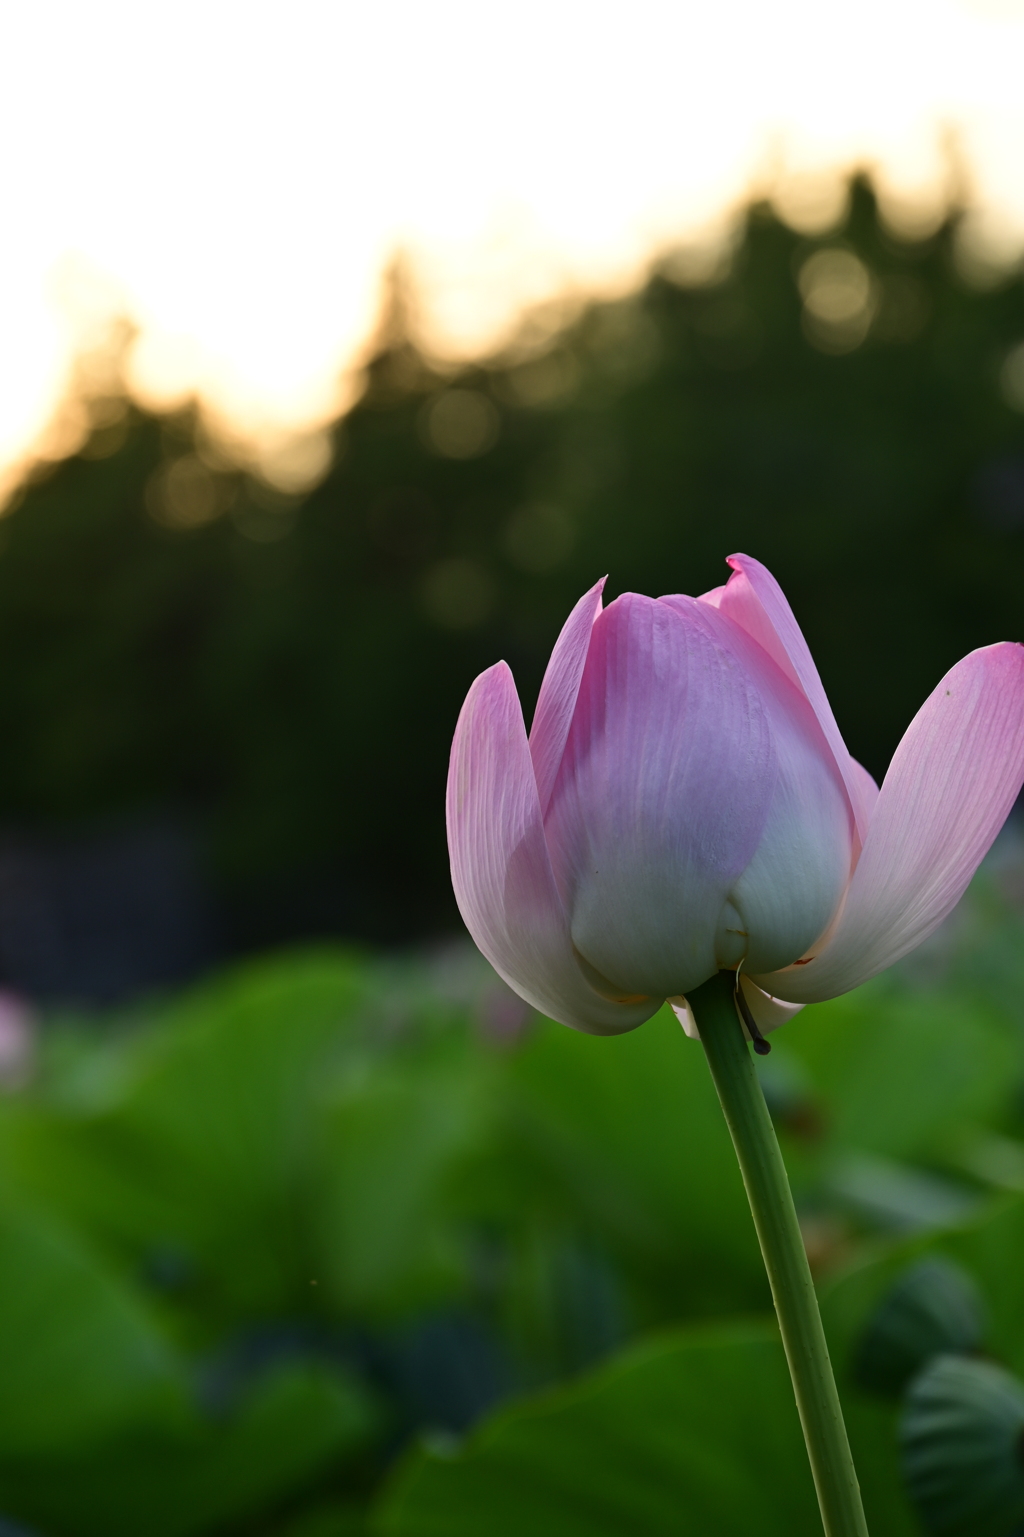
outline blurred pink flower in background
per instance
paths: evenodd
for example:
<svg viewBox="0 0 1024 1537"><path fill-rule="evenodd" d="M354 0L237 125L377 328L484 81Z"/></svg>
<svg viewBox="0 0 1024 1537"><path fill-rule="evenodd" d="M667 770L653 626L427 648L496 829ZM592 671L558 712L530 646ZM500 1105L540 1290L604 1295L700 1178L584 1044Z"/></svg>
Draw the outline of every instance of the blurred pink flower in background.
<svg viewBox="0 0 1024 1537"><path fill-rule="evenodd" d="M510 670L500 662L475 679L460 715L452 750L446 803L454 891L471 936L500 975L540 1012L589 1033L611 1034L637 1027L669 998L693 1033L685 995L721 969L740 969L744 995L758 1027L767 1033L806 1004L846 992L899 959L932 932L958 900L1013 805L1024 778L1024 647L1005 642L974 651L951 670L921 707L893 757L881 791L845 747L806 643L778 583L756 560L737 554L728 584L695 599L677 594L656 600L627 592L603 610L600 581L577 604L562 630L545 673L529 739Z"/></svg>
<svg viewBox="0 0 1024 1537"><path fill-rule="evenodd" d="M8 990L0 989L0 1089L14 1089L22 1087L31 1077L35 1060L36 1038L36 1015L30 1004L18 994Z"/></svg>

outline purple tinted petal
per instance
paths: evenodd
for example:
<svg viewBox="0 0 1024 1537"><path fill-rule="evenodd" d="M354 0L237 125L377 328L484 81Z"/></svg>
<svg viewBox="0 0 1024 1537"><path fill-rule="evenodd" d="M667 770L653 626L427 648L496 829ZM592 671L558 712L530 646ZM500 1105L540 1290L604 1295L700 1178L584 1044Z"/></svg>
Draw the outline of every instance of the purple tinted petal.
<svg viewBox="0 0 1024 1537"><path fill-rule="evenodd" d="M839 906L852 872L855 832L851 806L837 766L806 695L790 680L752 637L725 614L690 598L673 596L661 600L704 628L721 647L731 653L757 691L770 725L779 769L758 850L729 893L737 917L729 927L741 937L730 954L721 940L717 958L726 968L744 963L744 971L772 970L797 958L820 936Z"/></svg>
<svg viewBox="0 0 1024 1537"><path fill-rule="evenodd" d="M854 813L861 844L866 836L867 823L863 816L863 788L842 737L807 644L778 582L762 564L746 555L736 554L727 558L734 573L726 585L706 593L698 600L729 616L762 646L785 674L806 696L815 714L844 781Z"/></svg>
<svg viewBox="0 0 1024 1537"><path fill-rule="evenodd" d="M475 942L500 975L535 1008L568 1025L594 1034L613 1034L636 1027L658 1009L661 998L617 1003L597 994L585 980L574 957L566 916L554 884L543 828L535 779L518 697L509 668L501 662L475 680L460 714L452 749L447 792L447 820L453 884L460 911Z"/></svg>
<svg viewBox="0 0 1024 1537"><path fill-rule="evenodd" d="M602 578L577 602L558 637L542 681L529 740L542 814L546 811L565 747L582 677L594 621L601 610L601 598L606 578Z"/></svg>
<svg viewBox="0 0 1024 1537"><path fill-rule="evenodd" d="M1024 648L1006 642L970 653L947 674L915 717L896 751L872 814L868 835L840 917L817 955L805 963L754 980L777 996L804 1003L832 997L855 987L905 955L933 931L959 899L1010 810L1024 780Z"/></svg>
<svg viewBox="0 0 1024 1537"><path fill-rule="evenodd" d="M696 986L716 971L716 930L730 890L757 850L773 794L777 768L768 723L757 692L736 660L687 615L647 598L627 593L605 609L595 622L573 721L545 824L556 877L571 918L572 939L583 958L625 992L667 996Z"/></svg>

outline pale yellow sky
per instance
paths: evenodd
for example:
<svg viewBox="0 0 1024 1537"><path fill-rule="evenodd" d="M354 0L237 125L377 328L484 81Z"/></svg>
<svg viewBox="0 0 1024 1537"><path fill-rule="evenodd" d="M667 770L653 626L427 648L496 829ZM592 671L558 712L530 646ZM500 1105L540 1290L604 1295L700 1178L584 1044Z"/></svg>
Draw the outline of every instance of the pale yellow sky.
<svg viewBox="0 0 1024 1537"><path fill-rule="evenodd" d="M1017 0L815 0L621 1L527 0L501 7L474 0L279 1L177 0L172 8L136 0L32 0L0 21L5 86L0 97L0 479L37 442L65 386L76 345L103 316L120 309L141 328L129 361L136 388L154 402L195 392L223 422L269 440L326 418L375 324L382 273L398 249L410 253L419 276L429 342L451 355L500 342L523 306L579 287L609 289L634 281L656 249L715 230L750 187L782 179L792 193L820 173L860 161L876 165L892 204L935 206L949 173L942 146L953 134L970 174L980 230L991 242L1024 243L1024 4Z"/></svg>

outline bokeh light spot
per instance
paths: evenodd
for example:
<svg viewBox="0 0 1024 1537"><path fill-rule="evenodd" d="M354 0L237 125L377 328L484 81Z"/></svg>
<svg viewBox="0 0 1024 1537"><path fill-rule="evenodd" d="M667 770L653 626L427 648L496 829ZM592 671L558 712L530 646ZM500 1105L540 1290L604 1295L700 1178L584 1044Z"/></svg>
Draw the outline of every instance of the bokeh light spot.
<svg viewBox="0 0 1024 1537"><path fill-rule="evenodd" d="M145 491L145 504L150 516L166 527L182 530L197 528L211 522L224 510L226 500L215 478L197 456L189 453L160 466L149 479Z"/></svg>
<svg viewBox="0 0 1024 1537"><path fill-rule="evenodd" d="M833 230L843 221L849 207L849 185L847 179L832 167L814 171L798 172L784 177L772 193L771 202L778 215L790 228L807 235L817 235Z"/></svg>
<svg viewBox="0 0 1024 1537"><path fill-rule="evenodd" d="M808 339L821 350L838 353L854 350L865 339L877 306L875 287L867 267L851 252L838 248L828 248L816 252L804 262L799 272L798 285L804 303L803 324Z"/></svg>
<svg viewBox="0 0 1024 1537"><path fill-rule="evenodd" d="M420 424L421 435L429 448L443 457L455 459L471 459L486 453L497 440L500 426L499 412L493 402L480 391L464 388L454 388L445 391L427 403L421 415Z"/></svg>
<svg viewBox="0 0 1024 1537"><path fill-rule="evenodd" d="M330 469L334 454L329 433L321 431L290 438L269 448L259 458L259 472L272 486L289 495L306 494L320 484Z"/></svg>
<svg viewBox="0 0 1024 1537"><path fill-rule="evenodd" d="M127 403L122 397L95 397L85 402L92 433L80 449L82 457L93 460L107 458L118 452L126 441L129 430L129 420Z"/></svg>
<svg viewBox="0 0 1024 1537"><path fill-rule="evenodd" d="M580 377L579 364L571 353L565 350L557 350L523 362L510 370L507 379L507 387L515 404L532 408L552 407L561 404L575 393Z"/></svg>

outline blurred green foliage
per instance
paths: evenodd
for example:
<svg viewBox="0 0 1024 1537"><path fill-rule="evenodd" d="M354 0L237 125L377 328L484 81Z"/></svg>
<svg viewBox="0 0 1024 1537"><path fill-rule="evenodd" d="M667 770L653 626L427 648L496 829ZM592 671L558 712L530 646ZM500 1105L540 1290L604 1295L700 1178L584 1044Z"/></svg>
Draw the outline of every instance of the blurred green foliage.
<svg viewBox="0 0 1024 1537"><path fill-rule="evenodd" d="M475 953L460 947L389 959L333 948L296 950L230 968L182 994L98 1017L52 1016L41 1029L33 1081L0 1096L0 1517L42 1537L275 1537L456 1537L481 1532L814 1532L814 1499L748 1210L703 1056L667 1011L623 1038L589 1038L525 1014ZM901 1537L915 1529L898 1472L895 1399L859 1387L860 1343L874 1308L908 1266L935 1252L962 1266L984 1298L986 1351L1024 1371L1024 1026L1019 1013L1021 855L1010 839L978 879L962 912L914 964L787 1024L759 1068L792 1174L809 1253L824 1285L826 1318L875 1537Z"/></svg>
<svg viewBox="0 0 1024 1537"><path fill-rule="evenodd" d="M535 1531L571 1537L602 1537L627 1530L653 1537L714 1532L719 1537L743 1537L751 1531L813 1536L821 1524L780 1340L770 1326L742 1325L680 1329L633 1348L577 1385L515 1405L497 1415L458 1453L423 1448L408 1459L379 1507L376 1529L390 1537L465 1537L484 1529L503 1535ZM872 1537L911 1537L920 1530L901 1483L897 1459L895 1407L857 1390L851 1380L851 1356L865 1318L893 1278L924 1254L953 1256L1002 1302L989 1346L1020 1371L1024 1323L1018 1284L1012 1307L1006 1308L1009 1273L1018 1271L1024 1240L1024 1203L1017 1198L963 1229L898 1245L882 1258L866 1259L824 1295L822 1307L831 1353L841 1377L845 1414ZM1009 1537L1017 1529L1011 1514L1009 1525L986 1529L986 1537Z"/></svg>
<svg viewBox="0 0 1024 1537"><path fill-rule="evenodd" d="M333 468L308 495L286 494L229 464L197 416L147 418L112 388L85 400L94 431L79 453L33 480L0 526L0 803L7 826L77 826L122 812L180 810L198 817L237 944L338 929L366 937L437 934L454 925L440 811L448 744L465 688L498 655L513 664L528 714L550 646L573 600L605 569L615 591L702 590L724 579L723 555L743 547L776 570L804 626L852 749L879 775L908 718L944 668L973 646L1017 633L1024 556L1024 298L1018 276L974 289L958 275L956 218L916 245L892 237L858 182L844 228L811 240L754 207L726 267L699 282L672 260L638 294L525 333L507 354L453 374L416 352L397 301L357 403L335 430ZM405 957L306 946L225 970L183 993L94 1017L48 1017L30 1084L0 1092L0 1526L50 1537L457 1537L479 1532L815 1532L812 1492L744 1194L702 1055L667 1013L618 1040L590 1039L527 1016L476 956L457 945ZM963 1266L989 1315L985 1349L1024 1372L1024 1053L1021 858L1011 841L982 874L957 918L896 973L789 1023L759 1068L790 1170L825 1313L875 1537L916 1530L898 1472L897 1402L858 1386L856 1364L872 1311L907 1268L934 1254Z"/></svg>
<svg viewBox="0 0 1024 1537"><path fill-rule="evenodd" d="M390 939L441 932L455 925L440 812L448 748L458 709L473 675L503 656L514 668L528 717L550 647L575 597L606 571L609 591L701 591L725 579L724 556L743 548L775 570L806 632L851 748L879 777L912 713L948 666L974 646L1020 634L1024 555L1024 415L1024 292L1017 274L974 288L958 274L956 215L927 240L900 241L881 224L869 186L858 182L842 229L811 238L792 231L765 206L752 207L728 264L702 283L671 259L632 297L589 305L565 324L528 327L507 354L455 372L433 365L413 346L397 299L357 403L333 432L334 467L308 496L287 495L231 468L195 417L149 418L113 394L87 401L95 429L80 453L31 483L0 529L0 805L8 822L78 824L107 814L169 806L198 814L233 942L251 944L327 932Z"/></svg>
<svg viewBox="0 0 1024 1537"><path fill-rule="evenodd" d="M748 1325L672 1334L629 1352L580 1386L512 1409L490 1423L469 1454L459 1458L422 1454L410 1464L384 1507L381 1530L407 1537L469 1537L484 1530L506 1537L537 1531L565 1537L614 1537L626 1531L669 1537L682 1533L714 1533L716 1537L746 1537L753 1529L770 1537L812 1534L820 1523L781 1343L769 1326Z"/></svg>

